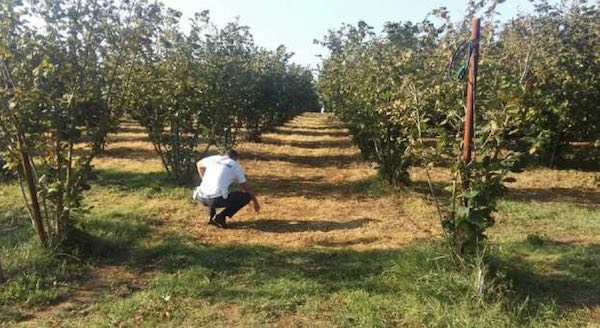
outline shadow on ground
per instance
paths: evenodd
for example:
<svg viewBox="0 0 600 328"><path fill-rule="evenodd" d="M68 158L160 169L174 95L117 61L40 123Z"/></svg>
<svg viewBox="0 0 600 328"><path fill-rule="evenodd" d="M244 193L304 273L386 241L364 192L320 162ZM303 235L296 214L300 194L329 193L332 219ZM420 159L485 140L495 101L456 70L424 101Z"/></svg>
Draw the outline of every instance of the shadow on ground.
<svg viewBox="0 0 600 328"><path fill-rule="evenodd" d="M510 249L517 250L511 255L503 258L496 265L507 272L508 276L512 281L512 289L524 297L528 297L535 301L550 299L565 308L577 308L582 306L593 307L600 305L600 244L589 244L585 245L573 243L558 242L543 238L530 238L522 242L506 246Z"/></svg>
<svg viewBox="0 0 600 328"><path fill-rule="evenodd" d="M600 190L598 189L561 188L510 188L505 198L506 200L521 201L552 202L561 202L585 205L600 205Z"/></svg>
<svg viewBox="0 0 600 328"><path fill-rule="evenodd" d="M283 146L290 146L300 148L312 149L327 148L350 148L354 145L348 140L337 140L315 141L296 141L280 140L272 138L263 138L261 144L265 144Z"/></svg>
<svg viewBox="0 0 600 328"><path fill-rule="evenodd" d="M354 155L339 155L317 156L288 155L284 154L273 154L258 152L247 150L240 150L240 156L242 160L273 161L281 161L299 165L303 165L311 167L341 167L362 161L358 152Z"/></svg>
<svg viewBox="0 0 600 328"><path fill-rule="evenodd" d="M557 202L574 204L579 205L600 205L600 189L564 188L513 188L509 186L507 192L501 199L519 202L533 202L550 203ZM431 195L429 184L425 181L420 180L411 182L411 189L428 197ZM446 199L451 196L451 192L444 187L449 185L435 180L432 184L435 195Z"/></svg>
<svg viewBox="0 0 600 328"><path fill-rule="evenodd" d="M153 151L146 149L135 147L124 146L112 147L112 149L109 145L109 148L101 152L97 157L100 158L113 158L120 159L143 160L147 160L160 159L160 157Z"/></svg>
<svg viewBox="0 0 600 328"><path fill-rule="evenodd" d="M410 189L427 197L431 197L432 189L435 197L441 197L446 199L451 196L451 192L446 189L447 183L436 181L431 181L431 187L427 181L419 180L415 180L410 182Z"/></svg>
<svg viewBox="0 0 600 328"><path fill-rule="evenodd" d="M121 133L137 133L141 134L146 135L146 131L144 127L137 125L134 123L135 124L131 124L124 126L119 127L118 132Z"/></svg>
<svg viewBox="0 0 600 328"><path fill-rule="evenodd" d="M323 124L317 121L305 121L300 124L292 123L288 123L283 126L285 128L295 130L299 129L302 130L311 130L318 131L336 129L343 129L341 128L343 127L329 124Z"/></svg>
<svg viewBox="0 0 600 328"><path fill-rule="evenodd" d="M293 129L289 130L277 128L270 134L283 135L295 135L306 136L321 137L325 136L336 137L347 137L348 133L344 131L337 131L333 132L325 130L313 129Z"/></svg>
<svg viewBox="0 0 600 328"><path fill-rule="evenodd" d="M260 176L254 177L249 181L255 188L259 194L267 195L286 196L295 196L317 198L340 198L360 196L365 197L378 197L386 195L388 191L380 184L382 183L376 176L352 181L334 182L324 182L325 178L316 177L309 179L299 180L296 178L284 178L277 176Z"/></svg>
<svg viewBox="0 0 600 328"><path fill-rule="evenodd" d="M131 135L117 134L113 134L115 135L110 135L108 138L108 144L130 142L136 143L137 142L146 142L150 143L151 142L149 138L145 135Z"/></svg>
<svg viewBox="0 0 600 328"><path fill-rule="evenodd" d="M381 181L374 177L352 181L336 182L326 182L324 177L315 177L299 180L293 177L289 178L284 178L277 176L260 176L249 178L250 185L261 195L296 196L319 198L340 198L353 196L372 197L378 197L386 194L386 189L381 185ZM174 192L178 195L187 192L191 194L191 188L198 185L200 181L196 176L189 178L189 182L184 185L179 185L174 182L163 172L142 172L124 171L112 169L98 169L94 171L97 176L93 183L101 186L115 188L125 192L144 191L148 197L154 194L164 196L168 193Z"/></svg>
<svg viewBox="0 0 600 328"><path fill-rule="evenodd" d="M177 187L177 186L169 177L165 172L140 172L111 169L97 169L93 171L96 175L94 182L99 185L107 187L115 187L121 190L128 191L133 191L143 189L150 189L158 191L165 189L169 189Z"/></svg>
<svg viewBox="0 0 600 328"><path fill-rule="evenodd" d="M249 229L263 232L278 233L312 232L320 231L321 232L329 232L339 230L346 230L357 229L376 220L362 218L346 221L342 221L308 220L310 221L298 220L294 221L290 220L268 219L253 221L244 221L236 222L234 221L229 223L229 228L234 229Z"/></svg>

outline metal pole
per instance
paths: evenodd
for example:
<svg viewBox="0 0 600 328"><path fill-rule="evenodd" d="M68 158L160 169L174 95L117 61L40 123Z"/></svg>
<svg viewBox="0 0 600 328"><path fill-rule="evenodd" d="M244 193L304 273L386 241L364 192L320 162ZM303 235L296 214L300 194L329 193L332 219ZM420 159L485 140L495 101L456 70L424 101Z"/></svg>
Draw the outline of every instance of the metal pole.
<svg viewBox="0 0 600 328"><path fill-rule="evenodd" d="M471 24L471 48L468 66L468 80L465 111L464 130L463 153L463 158L465 165L468 165L472 159L474 124L475 97L477 77L479 52L480 30L480 18L473 18ZM463 183L464 189L468 189L469 185L469 175L467 170L463 179Z"/></svg>

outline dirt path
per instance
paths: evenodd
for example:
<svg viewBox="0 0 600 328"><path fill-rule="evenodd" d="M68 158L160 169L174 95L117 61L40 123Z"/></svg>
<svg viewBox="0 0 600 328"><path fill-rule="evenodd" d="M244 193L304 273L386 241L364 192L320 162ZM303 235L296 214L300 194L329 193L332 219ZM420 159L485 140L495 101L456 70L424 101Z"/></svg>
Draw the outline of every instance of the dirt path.
<svg viewBox="0 0 600 328"><path fill-rule="evenodd" d="M329 247L382 248L396 247L419 240L431 238L440 233L433 209L421 196L406 192L391 195L383 190L375 178L376 170L368 163L361 160L359 150L353 146L346 130L342 129L327 114L307 113L298 117L271 133L263 135L263 143L245 143L240 146L241 162L246 171L250 184L255 186L263 207L261 213L257 215L249 208L243 209L231 222L231 229L223 231L203 224L196 224L192 234L205 243L253 243L295 247L320 246Z"/></svg>

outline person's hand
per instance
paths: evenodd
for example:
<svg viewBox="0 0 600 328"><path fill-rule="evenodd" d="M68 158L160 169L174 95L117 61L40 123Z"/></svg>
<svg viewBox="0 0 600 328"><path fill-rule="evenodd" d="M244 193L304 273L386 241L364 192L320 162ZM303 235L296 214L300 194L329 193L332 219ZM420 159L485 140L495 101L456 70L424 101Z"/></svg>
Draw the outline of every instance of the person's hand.
<svg viewBox="0 0 600 328"><path fill-rule="evenodd" d="M258 202L254 202L254 210L257 214L259 212L261 208L259 203Z"/></svg>

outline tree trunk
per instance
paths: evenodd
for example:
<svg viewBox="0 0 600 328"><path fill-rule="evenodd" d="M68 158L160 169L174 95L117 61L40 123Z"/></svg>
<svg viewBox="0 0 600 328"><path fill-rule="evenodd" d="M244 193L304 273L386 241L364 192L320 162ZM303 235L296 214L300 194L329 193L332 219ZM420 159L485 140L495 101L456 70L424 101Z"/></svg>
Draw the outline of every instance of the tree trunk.
<svg viewBox="0 0 600 328"><path fill-rule="evenodd" d="M39 201L37 195L37 189L33 174L30 158L25 149L24 146L23 136L19 133L17 136L23 171L30 196L30 214L33 226L43 246L47 246L48 243L47 236L42 219L41 211Z"/></svg>
<svg viewBox="0 0 600 328"><path fill-rule="evenodd" d="M4 275L2 264L2 259L0 255L0 284L2 284L6 279Z"/></svg>
<svg viewBox="0 0 600 328"><path fill-rule="evenodd" d="M173 146L172 144L173 150L173 170L176 176L176 181L177 179L180 183L183 179L183 175L181 165L181 158L180 149L181 151L180 143L180 139L179 124L178 117L176 114L175 117L171 117L171 132L175 138Z"/></svg>
<svg viewBox="0 0 600 328"><path fill-rule="evenodd" d="M557 137L553 142L549 160L548 165L551 168L555 168L556 166L557 158L559 158L558 153L560 141L561 140Z"/></svg>

